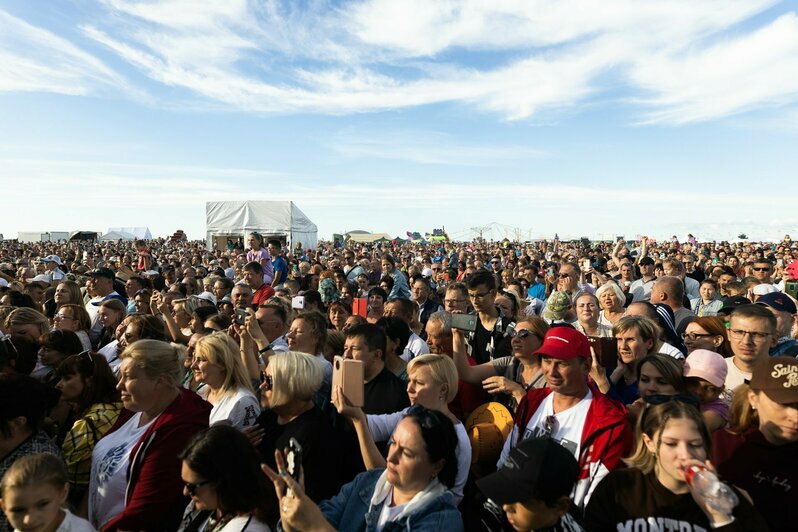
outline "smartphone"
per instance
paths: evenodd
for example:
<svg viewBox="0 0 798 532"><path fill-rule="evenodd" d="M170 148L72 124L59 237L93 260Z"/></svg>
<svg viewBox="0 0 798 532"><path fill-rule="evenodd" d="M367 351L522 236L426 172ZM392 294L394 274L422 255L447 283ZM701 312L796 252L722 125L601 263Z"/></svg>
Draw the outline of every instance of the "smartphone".
<svg viewBox="0 0 798 532"><path fill-rule="evenodd" d="M793 298L798 299L798 282L785 282L785 293Z"/></svg>
<svg viewBox="0 0 798 532"><path fill-rule="evenodd" d="M452 314L452 327L458 329L465 331L470 331L472 332L476 330L476 323L477 317L476 315L455 313L456 314Z"/></svg>
<svg viewBox="0 0 798 532"><path fill-rule="evenodd" d="M606 369L614 369L617 365L618 357L617 340L614 338L588 336L588 340L596 356L598 365Z"/></svg>
<svg viewBox="0 0 798 532"><path fill-rule="evenodd" d="M235 323L238 325L244 325L246 319L248 315L247 311L245 309L237 308L235 310Z"/></svg>
<svg viewBox="0 0 798 532"><path fill-rule="evenodd" d="M292 309L296 309L303 310L305 307L305 303L304 296L294 296L292 299Z"/></svg>
<svg viewBox="0 0 798 532"><path fill-rule="evenodd" d="M365 298L354 298L352 306L353 313L361 316L365 318L367 317L368 309L368 299L364 297Z"/></svg>
<svg viewBox="0 0 798 532"><path fill-rule="evenodd" d="M364 405L364 369L363 362L358 360L349 359L339 356L335 356L333 363L332 387L341 386L345 398L352 406L361 407Z"/></svg>

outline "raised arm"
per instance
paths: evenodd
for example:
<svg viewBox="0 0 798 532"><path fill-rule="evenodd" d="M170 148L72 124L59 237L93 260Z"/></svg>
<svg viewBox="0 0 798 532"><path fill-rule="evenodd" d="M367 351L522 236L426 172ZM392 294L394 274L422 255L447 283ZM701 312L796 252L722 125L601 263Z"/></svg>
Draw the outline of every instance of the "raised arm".
<svg viewBox="0 0 798 532"><path fill-rule="evenodd" d="M462 331L452 328L453 344L453 359L458 372L459 379L465 382L473 384L481 384L484 379L497 375L496 371L492 363L488 362L474 366L470 365L466 351L466 344L464 335Z"/></svg>

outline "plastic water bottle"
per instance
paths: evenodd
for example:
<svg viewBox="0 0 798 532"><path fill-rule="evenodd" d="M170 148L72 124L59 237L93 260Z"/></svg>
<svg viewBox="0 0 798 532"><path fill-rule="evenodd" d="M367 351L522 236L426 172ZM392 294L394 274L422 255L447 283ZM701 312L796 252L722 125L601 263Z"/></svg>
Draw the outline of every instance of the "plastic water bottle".
<svg viewBox="0 0 798 532"><path fill-rule="evenodd" d="M685 481L700 495L706 500L708 505L713 509L718 512L728 516L732 516L732 510L739 504L739 499L732 489L726 484L720 481L714 473L704 468L695 466L691 466L685 473Z"/></svg>

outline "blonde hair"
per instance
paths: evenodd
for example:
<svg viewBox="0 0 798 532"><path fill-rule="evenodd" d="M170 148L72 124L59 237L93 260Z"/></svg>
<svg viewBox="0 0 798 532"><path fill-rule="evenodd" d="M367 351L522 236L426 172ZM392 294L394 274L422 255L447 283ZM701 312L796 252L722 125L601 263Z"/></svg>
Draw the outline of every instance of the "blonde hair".
<svg viewBox="0 0 798 532"><path fill-rule="evenodd" d="M613 326L612 330L614 338L620 333L635 329L644 341L649 340L653 342L651 348L647 354L658 353L662 343L660 336L660 328L652 319L641 316L624 316Z"/></svg>
<svg viewBox="0 0 798 532"><path fill-rule="evenodd" d="M203 357L210 362L223 368L225 373L224 381L221 387L223 394L233 394L241 388L254 392L248 376L242 361L239 357L239 345L225 332L218 331L198 339L194 349L194 357Z"/></svg>
<svg viewBox="0 0 798 532"><path fill-rule="evenodd" d="M40 453L22 456L13 462L0 481L0 498L5 497L8 488L18 488L44 484L49 484L61 490L67 483L67 472L63 460L57 456L49 453Z"/></svg>
<svg viewBox="0 0 798 532"><path fill-rule="evenodd" d="M458 373L455 365L452 359L448 356L435 354L424 354L414 358L407 364L407 370L408 376L420 367L428 367L433 378L436 384L441 385L446 385L447 389L445 402L448 403L452 401L457 393Z"/></svg>
<svg viewBox="0 0 798 532"><path fill-rule="evenodd" d="M618 305L622 307L626 299L626 297L621 289L613 280L604 284L596 290L595 296L599 300L603 294L608 290L612 290L618 302Z"/></svg>
<svg viewBox="0 0 798 532"><path fill-rule="evenodd" d="M315 356L301 352L287 351L289 352L278 353L269 358L269 367L273 381L272 394L270 404L271 408L297 400L310 400L322 385L324 374L324 363Z"/></svg>
<svg viewBox="0 0 798 532"><path fill-rule="evenodd" d="M729 412L729 425L728 430L737 434L741 434L753 428L759 428L759 419L758 412L752 407L748 396L750 391L757 394L762 392L752 390L748 384L742 384L734 389L732 401Z"/></svg>
<svg viewBox="0 0 798 532"><path fill-rule="evenodd" d="M34 309L25 307L21 307L12 311L6 319L5 324L6 328L8 328L12 325L30 325L28 324L38 325L40 329L40 335L47 334L50 330L50 325L49 320L44 314Z"/></svg>
<svg viewBox="0 0 798 532"><path fill-rule="evenodd" d="M129 345L120 355L120 359L131 358L135 367L142 369L147 376L154 379L160 377L165 379L177 387L181 377L180 353L173 345L163 341L147 339L141 339Z"/></svg>

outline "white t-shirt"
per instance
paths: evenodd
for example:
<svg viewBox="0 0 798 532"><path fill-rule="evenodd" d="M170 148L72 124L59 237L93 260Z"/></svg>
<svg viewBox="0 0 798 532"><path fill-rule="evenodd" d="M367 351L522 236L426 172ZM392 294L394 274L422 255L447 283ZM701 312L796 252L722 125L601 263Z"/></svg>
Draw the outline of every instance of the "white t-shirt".
<svg viewBox="0 0 798 532"><path fill-rule="evenodd" d="M429 354L430 352L428 345L422 338L412 331L404 352L400 357L407 362L420 355L425 354Z"/></svg>
<svg viewBox="0 0 798 532"><path fill-rule="evenodd" d="M459 504L463 497L463 492L471 464L471 443L463 424L458 422L454 426L458 442L455 451L457 458L457 473L454 485L450 491L454 499L454 504ZM387 441L392 435L394 430L405 415L408 408L401 411L389 414L367 416L368 427L374 441Z"/></svg>
<svg viewBox="0 0 798 532"><path fill-rule="evenodd" d="M384 529L386 525L396 519L396 518L405 508L406 504L391 506L389 504L393 497L392 489L382 506L376 529L378 532Z"/></svg>
<svg viewBox="0 0 798 532"><path fill-rule="evenodd" d="M224 527L220 529L220 532L240 532L244 531L253 532L271 532L270 527L253 516L243 516L231 519ZM183 519L178 532L182 532L187 526L193 518L195 518L198 512L194 510L194 502L189 502L184 512ZM208 527L211 515L206 520L197 527L197 532L210 532Z"/></svg>
<svg viewBox="0 0 798 532"><path fill-rule="evenodd" d="M96 532L96 529L86 520L73 514L68 509L63 508L65 515L64 519L55 532Z"/></svg>
<svg viewBox="0 0 798 532"><path fill-rule="evenodd" d="M240 430L246 427L253 425L260 412L260 407L259 402L254 393L243 388L240 388L233 393L226 394L219 398L213 406L209 419L209 425L213 425L220 422L227 421L232 426Z"/></svg>
<svg viewBox="0 0 798 532"><path fill-rule="evenodd" d="M125 509L125 497L127 486L127 473L131 450L143 435L150 423L138 427L141 417L141 413L136 413L123 425L117 430L98 441L92 453L92 463L89 490L89 509L88 513L91 523L99 529Z"/></svg>
<svg viewBox="0 0 798 532"><path fill-rule="evenodd" d="M555 421L551 425L549 436L558 443L573 453L574 457L579 461L582 434L587 416L593 397L592 393L589 389L587 395L575 405L554 415L553 406L554 393L550 393L542 402L530 419L524 431L523 435L519 440L518 427L514 424L511 433L505 442L497 467L501 467L512 449L519 441L532 437L545 437L548 431L546 426L548 418L553 417Z"/></svg>
<svg viewBox="0 0 798 532"><path fill-rule="evenodd" d="M744 380L750 380L752 376L751 373L740 370L734 363L734 357L730 357L725 359L728 369L726 379L724 385L724 390L721 395L721 399L728 404L731 404L734 391L739 385L744 384Z"/></svg>
<svg viewBox="0 0 798 532"><path fill-rule="evenodd" d="M118 355L118 340L114 340L107 344L97 351L97 352L105 357L111 369L115 376L118 376L118 371L121 364L121 360Z"/></svg>

